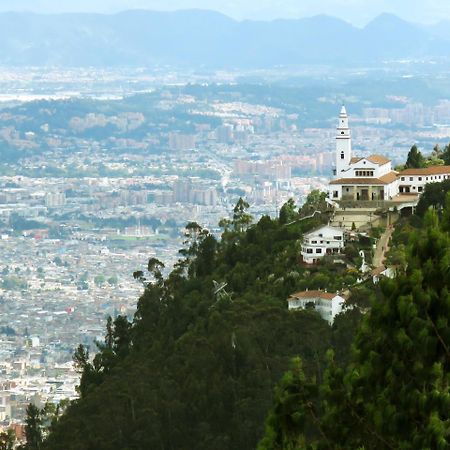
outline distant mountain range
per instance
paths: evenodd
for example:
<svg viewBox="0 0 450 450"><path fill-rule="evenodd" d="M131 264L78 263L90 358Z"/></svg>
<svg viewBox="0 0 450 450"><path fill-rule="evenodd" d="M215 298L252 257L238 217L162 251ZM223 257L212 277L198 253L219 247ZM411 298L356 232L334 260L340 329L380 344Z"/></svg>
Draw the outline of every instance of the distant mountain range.
<svg viewBox="0 0 450 450"><path fill-rule="evenodd" d="M175 12L159 12L135 10L112 15L86 14L41 15L29 13L0 13L0 65L129 66L143 66L156 64L187 65L196 67L265 68L280 65L325 64L337 65L370 63L385 60L432 57L450 57L450 35L448 24L440 23L433 27L426 27L407 22L393 15L383 14L361 29L339 19L327 16L317 16L298 20L250 21L239 22L216 12L200 10L187 10Z"/></svg>

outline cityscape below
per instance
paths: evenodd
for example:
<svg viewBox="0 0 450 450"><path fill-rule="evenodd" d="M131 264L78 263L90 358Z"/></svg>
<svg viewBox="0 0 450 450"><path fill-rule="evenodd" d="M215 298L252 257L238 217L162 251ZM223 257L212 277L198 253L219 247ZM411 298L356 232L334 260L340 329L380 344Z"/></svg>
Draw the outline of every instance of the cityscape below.
<svg viewBox="0 0 450 450"><path fill-rule="evenodd" d="M29 402L42 406L78 397L79 374L73 364L74 351L80 343L96 353L96 342L104 342L106 318L123 315L132 320L143 286L132 274L145 269L151 256L164 262L166 276L179 259L187 223L196 222L218 237L223 232L218 222L233 215L234 204L242 197L250 204L250 212L257 220L264 215L275 217L290 198L300 207L312 190L329 191L331 200L343 197L344 179L338 191L330 183L335 177L337 116L344 102L350 117L354 152L362 159L374 154L389 159L389 171L403 164L414 143L428 156L436 145L443 147L450 141L450 100L430 87L428 70L411 63L399 68L396 64L378 69L337 70L334 77L314 67L314 75L281 69L272 83L274 71L180 71L176 68L128 69L5 67L0 68L0 217L0 420L5 427L23 425ZM450 92L450 76L445 72L436 75L444 92Z"/></svg>

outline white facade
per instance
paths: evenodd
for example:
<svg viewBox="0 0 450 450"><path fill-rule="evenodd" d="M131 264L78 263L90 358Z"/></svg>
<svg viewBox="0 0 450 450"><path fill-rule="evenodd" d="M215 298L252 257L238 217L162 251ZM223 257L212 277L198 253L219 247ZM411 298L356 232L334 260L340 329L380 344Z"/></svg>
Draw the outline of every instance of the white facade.
<svg viewBox="0 0 450 450"><path fill-rule="evenodd" d="M336 175L339 177L346 169L350 163L351 158L352 154L351 145L351 133L349 128L348 117L345 107L343 105L339 117L339 121L337 129L336 144Z"/></svg>
<svg viewBox="0 0 450 450"><path fill-rule="evenodd" d="M303 291L290 296L288 300L288 306L289 310L304 309L310 307L317 311L323 319L327 321L331 325L338 314L342 312L343 306L345 304L345 300L342 296L321 291Z"/></svg>
<svg viewBox="0 0 450 450"><path fill-rule="evenodd" d="M326 255L340 253L344 246L344 231L339 228L328 226L324 226L304 235L301 253L303 261L308 264L313 264L315 263Z"/></svg>
<svg viewBox="0 0 450 450"><path fill-rule="evenodd" d="M0 391L0 421L3 421L2 422L11 418L11 392L7 390L4 390Z"/></svg>
<svg viewBox="0 0 450 450"><path fill-rule="evenodd" d="M395 278L396 272L394 268L390 267L386 268L383 266L381 267L376 269L372 271L371 276L372 274L372 278L373 284L378 284L383 277L394 279L392 278Z"/></svg>
<svg viewBox="0 0 450 450"><path fill-rule="evenodd" d="M411 193L420 194L424 189L426 184L430 183L441 182L450 178L450 166L432 166L427 168L411 169L407 169L399 173L398 176L399 193Z"/></svg>
<svg viewBox="0 0 450 450"><path fill-rule="evenodd" d="M330 182L329 189L329 198L336 201L342 200L361 201L380 201L389 200L398 194L398 187L397 172L392 170L391 161L386 157L379 155L375 155L360 158L352 156L351 134L348 121L348 116L344 106L342 107L337 128L336 145L336 166L335 173L336 179Z"/></svg>
<svg viewBox="0 0 450 450"><path fill-rule="evenodd" d="M357 178L361 177L366 178L379 178L392 172L392 168L391 161L379 155L372 156L361 158L352 158L344 173L344 178Z"/></svg>

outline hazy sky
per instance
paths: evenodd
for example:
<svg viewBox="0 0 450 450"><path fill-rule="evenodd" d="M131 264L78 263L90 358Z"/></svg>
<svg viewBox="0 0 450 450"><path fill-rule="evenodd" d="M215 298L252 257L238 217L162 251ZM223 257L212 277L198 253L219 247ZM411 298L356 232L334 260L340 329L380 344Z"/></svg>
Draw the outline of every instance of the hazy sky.
<svg viewBox="0 0 450 450"><path fill-rule="evenodd" d="M411 21L426 23L436 22L443 19L450 19L450 0L444 0L0 0L0 11L23 10L39 12L100 12L111 13L123 10L140 8L160 10L170 10L192 8L213 9L238 19L248 18L253 19L269 19L281 17L303 17L318 14L326 14L340 17L357 25L363 25L382 12L391 12Z"/></svg>

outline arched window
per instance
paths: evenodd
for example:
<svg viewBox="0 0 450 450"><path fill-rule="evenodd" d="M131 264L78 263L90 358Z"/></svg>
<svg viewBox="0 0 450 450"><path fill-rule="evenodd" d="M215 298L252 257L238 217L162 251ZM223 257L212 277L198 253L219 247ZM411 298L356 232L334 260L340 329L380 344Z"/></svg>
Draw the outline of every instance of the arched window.
<svg viewBox="0 0 450 450"><path fill-rule="evenodd" d="M344 159L345 158L344 151L342 151L341 154L341 159Z"/></svg>

